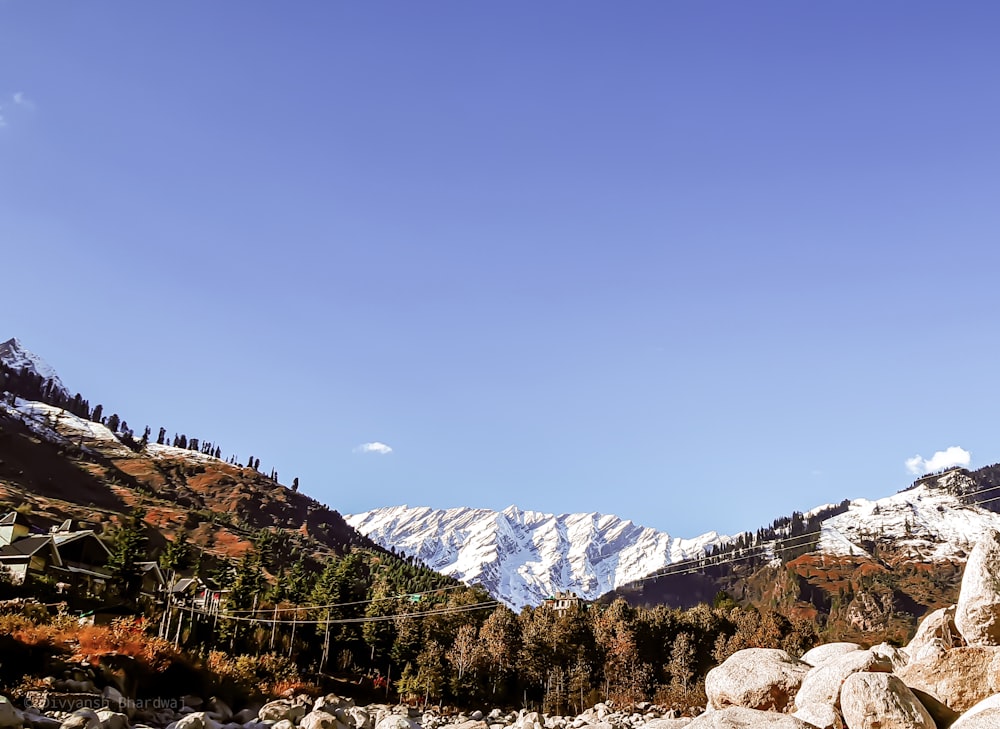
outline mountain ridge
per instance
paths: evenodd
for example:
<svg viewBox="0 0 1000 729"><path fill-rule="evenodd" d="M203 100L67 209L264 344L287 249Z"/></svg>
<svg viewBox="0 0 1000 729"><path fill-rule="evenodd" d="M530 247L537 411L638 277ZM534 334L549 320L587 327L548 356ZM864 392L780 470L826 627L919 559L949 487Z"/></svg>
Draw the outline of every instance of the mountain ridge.
<svg viewBox="0 0 1000 729"><path fill-rule="evenodd" d="M478 583L515 609L540 602L557 592L571 589L589 601L612 589L678 560L704 556L710 548L729 539L713 531L687 540L615 516L597 512L552 514L511 506L501 510L466 507L439 509L403 506L376 509L344 517L348 524L383 546L404 550L432 568L470 584Z"/></svg>

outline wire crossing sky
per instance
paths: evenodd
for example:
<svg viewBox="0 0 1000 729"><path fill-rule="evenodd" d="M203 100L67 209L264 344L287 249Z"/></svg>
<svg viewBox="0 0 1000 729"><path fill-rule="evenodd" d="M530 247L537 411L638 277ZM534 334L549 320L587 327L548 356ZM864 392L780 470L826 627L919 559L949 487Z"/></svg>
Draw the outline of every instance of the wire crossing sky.
<svg viewBox="0 0 1000 729"><path fill-rule="evenodd" d="M0 0L0 342L14 336L53 365L68 386L131 424L213 441L245 463L248 456L345 514L396 504L612 513L681 536L755 529L781 515L850 497L886 496L926 470L964 460L971 468L1000 460L993 415L998 410L995 273L1000 255L999 10L995 4L730 2L272 3L254 1L43 4Z"/></svg>

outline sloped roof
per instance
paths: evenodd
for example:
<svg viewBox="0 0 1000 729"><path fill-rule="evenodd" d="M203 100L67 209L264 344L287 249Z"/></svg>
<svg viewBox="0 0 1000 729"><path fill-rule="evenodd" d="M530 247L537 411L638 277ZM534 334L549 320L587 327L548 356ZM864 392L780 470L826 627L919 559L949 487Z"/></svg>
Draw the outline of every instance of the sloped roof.
<svg viewBox="0 0 1000 729"><path fill-rule="evenodd" d="M107 546L96 536L92 530L83 530L72 532L63 532L53 533L51 536L57 547L83 538L92 538L110 555L111 553Z"/></svg>
<svg viewBox="0 0 1000 729"><path fill-rule="evenodd" d="M17 524L19 524L30 527L30 523L24 515L16 511L11 511L0 519L0 526L7 526Z"/></svg>
<svg viewBox="0 0 1000 729"><path fill-rule="evenodd" d="M54 546L52 540L47 536L32 536L17 540L10 544L0 547L0 560L14 560L25 557L29 557L35 554L47 546L51 548ZM57 550L53 549L53 551L58 561L59 559Z"/></svg>

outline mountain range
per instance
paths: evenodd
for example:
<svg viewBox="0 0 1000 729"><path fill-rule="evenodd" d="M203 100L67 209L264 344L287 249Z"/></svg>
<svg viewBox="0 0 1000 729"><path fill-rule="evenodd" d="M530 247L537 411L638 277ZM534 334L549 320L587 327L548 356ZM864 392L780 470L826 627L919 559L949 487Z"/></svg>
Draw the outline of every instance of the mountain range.
<svg viewBox="0 0 1000 729"><path fill-rule="evenodd" d="M986 528L1000 528L1000 466L990 466L973 471L958 468L920 478L908 489L877 500L854 499L779 518L769 526L727 537L713 532L685 540L614 516L594 513L553 515L512 507L502 510L392 506L342 518L338 513L255 469L218 456L218 447L183 447L118 431L107 418L95 418L78 394L72 404L79 414L38 399L68 400L68 393L53 369L14 338L0 345L0 501L28 506L43 520L111 521L139 503L147 509L146 522L160 532L160 545L183 529L211 559L235 559L246 553L263 529L282 534L289 554L304 554L316 564L355 547L384 550L385 560L395 554L484 589L514 608L536 604L561 591L573 591L585 599L607 601L621 596L633 604L687 606L726 597L762 607L780 607L785 615L824 619L846 637L853 631L902 638L927 610L953 603L966 554ZM281 570L291 562L278 560L272 568Z"/></svg>
<svg viewBox="0 0 1000 729"><path fill-rule="evenodd" d="M605 593L680 560L704 557L711 548L729 540L713 532L690 539L681 539L609 514L589 513L555 515L509 507L501 511L468 508L438 509L401 506L378 509L345 517L348 524L383 546L401 549L436 570L470 584L479 584L515 609L539 603L561 591L571 590L587 600L594 600Z"/></svg>

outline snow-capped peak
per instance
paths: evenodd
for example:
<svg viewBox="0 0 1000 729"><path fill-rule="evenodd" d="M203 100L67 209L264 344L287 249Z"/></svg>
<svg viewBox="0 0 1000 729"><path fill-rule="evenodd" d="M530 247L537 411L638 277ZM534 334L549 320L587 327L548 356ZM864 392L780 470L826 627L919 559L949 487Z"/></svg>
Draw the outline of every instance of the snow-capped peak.
<svg viewBox="0 0 1000 729"><path fill-rule="evenodd" d="M12 370L19 371L26 369L40 376L44 380L53 382L55 387L61 391L66 397L70 397L69 391L63 384L55 370L42 358L29 350L16 337L0 343L0 361Z"/></svg>
<svg viewBox="0 0 1000 729"><path fill-rule="evenodd" d="M515 609L539 603L559 591L573 591L585 599L594 599L617 587L640 578L677 561L704 556L711 547L729 540L713 532L693 539L681 540L651 528L639 526L613 515L586 513L556 515L521 509L513 505L501 511L461 507L444 510L421 507L388 507L345 517L350 525L386 548L393 547L415 557L432 568L470 584L479 584Z"/></svg>

